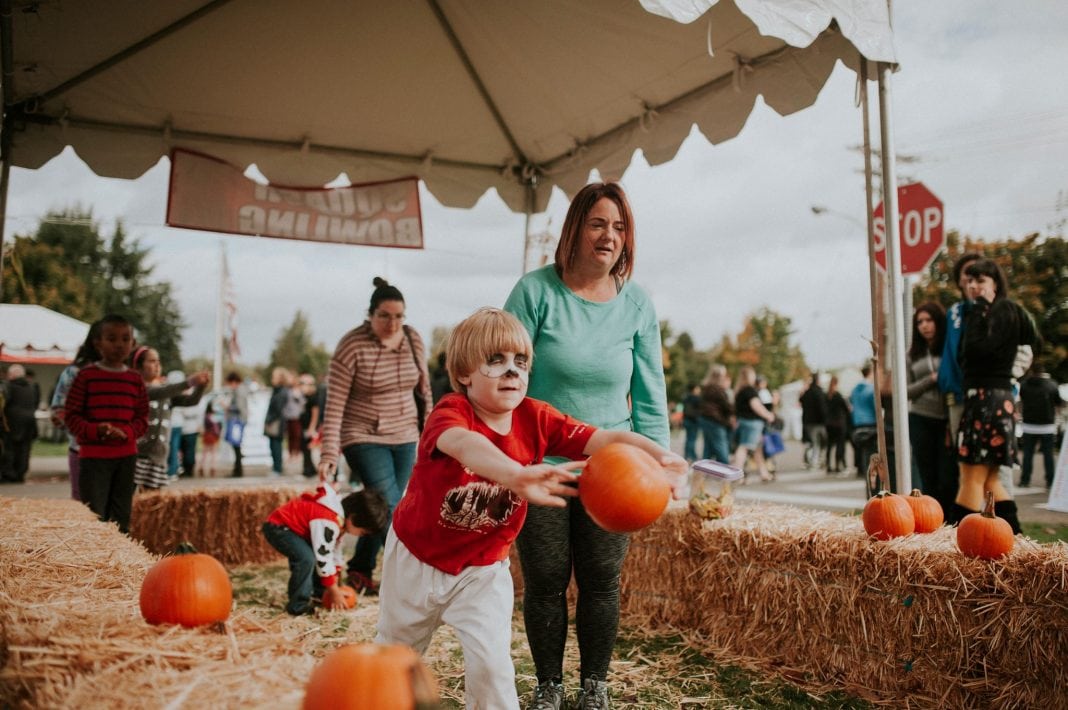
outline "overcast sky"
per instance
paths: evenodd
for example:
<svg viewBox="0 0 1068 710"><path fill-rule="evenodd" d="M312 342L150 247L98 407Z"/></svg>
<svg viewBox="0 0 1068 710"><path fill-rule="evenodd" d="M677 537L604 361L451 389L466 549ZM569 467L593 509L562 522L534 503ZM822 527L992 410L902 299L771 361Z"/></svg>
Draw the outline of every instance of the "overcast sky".
<svg viewBox="0 0 1068 710"><path fill-rule="evenodd" d="M838 66L815 106L785 118L759 104L739 137L715 147L693 132L673 162L651 169L639 153L622 179L634 206L638 241L635 280L651 293L661 319L669 321L674 332L689 331L699 349L712 347L725 332L738 332L746 314L765 305L793 319L797 340L811 365L821 368L860 363L870 352L864 338L870 331L863 198L862 158L850 148L861 142L860 110L854 106L855 76ZM227 236L163 227L169 170L165 160L136 181L98 178L69 149L38 171L12 169L7 236L31 233L45 211L79 205L91 209L107 235L118 217L151 250L157 278L171 281L188 327L183 334L183 356L211 355L220 244L228 254L238 301L243 361L265 363L279 333L301 309L309 318L314 338L332 349L343 333L363 320L375 275L385 276L405 293L410 323L428 338L434 326L451 326L481 305L501 305L522 270L524 217L508 211L491 191L471 210L445 209L423 190L424 251L416 251ZM898 152L920 159L898 173L922 181L945 202L946 227L989 239L1026 236L1068 215L1068 88L1062 74L1068 63L1068 3L1052 0L1019 2L897 0L893 3L897 51L902 70L892 78L893 124ZM568 202L557 192L546 215L535 218L535 227L559 231ZM814 204L831 210L819 217L811 212Z"/></svg>

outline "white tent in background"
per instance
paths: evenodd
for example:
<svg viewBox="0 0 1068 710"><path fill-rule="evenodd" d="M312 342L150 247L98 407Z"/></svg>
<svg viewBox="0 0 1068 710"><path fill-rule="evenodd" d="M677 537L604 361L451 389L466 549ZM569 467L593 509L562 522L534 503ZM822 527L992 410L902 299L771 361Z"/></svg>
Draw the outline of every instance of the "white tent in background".
<svg viewBox="0 0 1068 710"><path fill-rule="evenodd" d="M90 328L89 324L38 305L10 304L0 304L0 361L3 365L18 363L33 371L35 380L39 384L45 406L60 373L74 359Z"/></svg>
<svg viewBox="0 0 1068 710"><path fill-rule="evenodd" d="M811 106L838 61L870 79L886 76L894 57L887 0L549 0L489 3L478 0L312 0L308 2L209 0L111 0L26 3L0 0L4 121L0 135L0 219L4 213L9 165L38 168L69 144L99 176L135 178L176 147L206 153L243 168L253 164L275 185L323 186L344 172L354 183L417 176L445 206L470 207L491 187L511 209L528 214L544 210L554 185L572 195L595 169L608 180L621 176L638 148L652 166L671 160L694 125L712 144L737 136L758 98L783 115ZM891 292L901 282L896 257L896 192L886 194ZM886 113L881 111L884 154L892 171L893 153Z"/></svg>

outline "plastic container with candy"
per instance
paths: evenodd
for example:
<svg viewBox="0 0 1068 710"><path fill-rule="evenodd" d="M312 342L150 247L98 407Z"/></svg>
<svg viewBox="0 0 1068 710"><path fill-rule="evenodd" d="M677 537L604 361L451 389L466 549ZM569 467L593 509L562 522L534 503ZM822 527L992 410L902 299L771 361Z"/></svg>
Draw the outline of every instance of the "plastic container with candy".
<svg viewBox="0 0 1068 710"><path fill-rule="evenodd" d="M703 459L692 463L691 495L689 503L690 510L700 517L707 519L717 519L726 517L731 513L733 506L733 495L730 484L744 478L744 472L739 468L710 459Z"/></svg>

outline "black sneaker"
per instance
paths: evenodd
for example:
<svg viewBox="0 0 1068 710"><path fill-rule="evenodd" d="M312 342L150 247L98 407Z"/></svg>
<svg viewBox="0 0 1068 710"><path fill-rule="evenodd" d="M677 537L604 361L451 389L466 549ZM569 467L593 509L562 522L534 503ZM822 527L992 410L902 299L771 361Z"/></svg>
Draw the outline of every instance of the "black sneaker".
<svg viewBox="0 0 1068 710"><path fill-rule="evenodd" d="M349 583L359 595L361 593L367 596L377 596L379 592L379 585L373 581L370 577L354 570L350 570L347 575L347 579Z"/></svg>
<svg viewBox="0 0 1068 710"><path fill-rule="evenodd" d="M550 680L541 683L536 687L532 701L527 707L528 710L563 710L566 708L563 684Z"/></svg>
<svg viewBox="0 0 1068 710"><path fill-rule="evenodd" d="M578 710L609 710L611 706L608 695L608 690L606 682L597 680L594 678L587 678L583 683L583 687L578 693L574 707Z"/></svg>

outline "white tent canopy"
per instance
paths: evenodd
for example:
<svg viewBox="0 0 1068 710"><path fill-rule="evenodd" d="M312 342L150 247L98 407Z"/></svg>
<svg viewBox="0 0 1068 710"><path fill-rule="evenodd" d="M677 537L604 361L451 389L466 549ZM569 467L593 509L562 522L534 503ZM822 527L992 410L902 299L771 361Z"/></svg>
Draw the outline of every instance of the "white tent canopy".
<svg viewBox="0 0 1068 710"><path fill-rule="evenodd" d="M10 165L36 169L69 145L100 176L135 178L177 147L210 154L243 168L253 164L277 186L322 186L344 173L356 184L417 175L442 205L469 208L492 187L513 211L543 212L555 185L573 195L595 169L607 179L620 178L638 148L652 166L671 160L695 125L712 144L737 136L759 98L784 116L812 105L839 60L859 73L867 58L876 62L864 78L879 78L885 185L894 185L892 141L888 123L888 64L894 61L887 0L539 0L535 2L468 0L254 0L50 0L46 2L0 0L0 31L4 113L0 141L0 218L4 213ZM891 304L902 287L897 249L896 192L885 192ZM895 395L904 400L900 312L893 316ZM908 460L904 426L895 431L900 459Z"/></svg>
<svg viewBox="0 0 1068 710"><path fill-rule="evenodd" d="M68 145L100 176L137 178L175 146L213 154L243 168L254 162L272 183L296 186L324 185L344 171L354 183L417 175L443 205L469 207L493 187L513 211L543 211L553 184L573 195L595 167L605 177L620 177L639 147L651 165L671 160L694 124L714 144L738 134L759 97L783 115L811 106L839 59L856 70L860 56L888 63L894 61L886 0L539 0L535 2L484 2L477 0L320 0L297 4L281 0L53 1L41 4L1 0L5 159L18 167L38 168Z"/></svg>
<svg viewBox="0 0 1068 710"><path fill-rule="evenodd" d="M89 324L38 305L10 304L0 304L0 359L6 362L64 364L71 362L85 339L89 329Z"/></svg>

